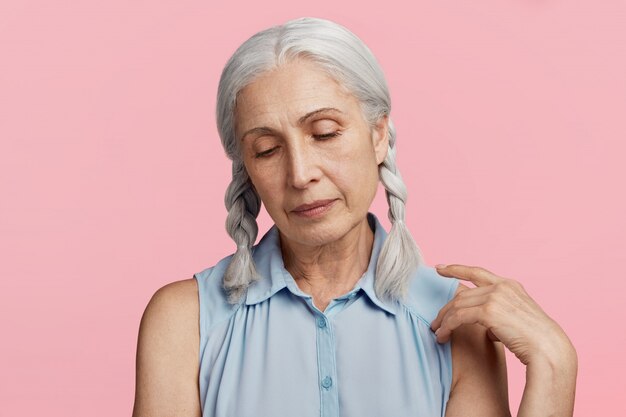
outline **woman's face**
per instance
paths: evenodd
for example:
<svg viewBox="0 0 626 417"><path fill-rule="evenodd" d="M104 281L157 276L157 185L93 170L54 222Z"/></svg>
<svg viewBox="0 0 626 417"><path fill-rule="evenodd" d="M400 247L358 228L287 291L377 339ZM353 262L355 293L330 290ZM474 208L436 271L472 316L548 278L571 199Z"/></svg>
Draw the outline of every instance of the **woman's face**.
<svg viewBox="0 0 626 417"><path fill-rule="evenodd" d="M286 64L276 70L264 74L240 91L237 100L236 115L236 134L242 148L244 165L266 209L282 234L292 241L304 245L317 246L336 241L365 219L378 185L378 165L384 160L387 150L387 117L382 118L373 130L362 116L358 101L312 62L300 59ZM330 204L320 208L302 211L298 206L330 200Z"/></svg>

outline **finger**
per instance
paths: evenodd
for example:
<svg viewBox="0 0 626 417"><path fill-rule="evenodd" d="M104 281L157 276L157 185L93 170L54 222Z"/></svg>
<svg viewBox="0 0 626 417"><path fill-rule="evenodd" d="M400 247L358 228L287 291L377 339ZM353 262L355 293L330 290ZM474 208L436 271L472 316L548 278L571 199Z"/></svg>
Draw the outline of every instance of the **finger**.
<svg viewBox="0 0 626 417"><path fill-rule="evenodd" d="M478 287L471 290L463 291L441 308L437 316L431 323L431 329L435 331L440 327L442 322L447 314L451 314L456 310L485 304L488 300L487 294L491 292L488 287ZM481 290L479 291L474 291L472 290Z"/></svg>
<svg viewBox="0 0 626 417"><path fill-rule="evenodd" d="M453 313L446 316L443 321L441 326L435 333L437 342L442 344L448 342L453 331L463 324L477 324L486 325L482 322L484 315L482 307L481 305L457 310Z"/></svg>
<svg viewBox="0 0 626 417"><path fill-rule="evenodd" d="M481 267L475 266L470 266L458 264L444 265L438 264L440 265L436 265L436 269L439 274L445 277L453 277L472 282L477 286L484 286L496 283L504 279Z"/></svg>
<svg viewBox="0 0 626 417"><path fill-rule="evenodd" d="M474 287L469 287L459 282L459 288L463 288L452 298L460 297L461 298L466 297L470 297L478 295L486 294L491 292L494 290L490 286Z"/></svg>

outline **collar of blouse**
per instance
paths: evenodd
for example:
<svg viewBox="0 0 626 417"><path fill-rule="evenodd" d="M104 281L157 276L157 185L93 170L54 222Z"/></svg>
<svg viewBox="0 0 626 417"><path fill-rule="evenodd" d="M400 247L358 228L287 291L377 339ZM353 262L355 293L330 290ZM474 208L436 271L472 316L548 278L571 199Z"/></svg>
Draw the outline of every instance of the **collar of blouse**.
<svg viewBox="0 0 626 417"><path fill-rule="evenodd" d="M252 305L264 301L285 287L294 294L301 297L310 298L311 296L304 293L300 290L289 272L285 269L280 248L280 239L277 227L273 225L256 245L252 248L254 261L261 278L248 288L245 301L245 305ZM397 306L393 303L381 301L376 295L374 289L376 262L383 244L387 236L387 232L373 213L368 212L367 219L374 232L374 238L373 247L367 270L356 284L353 290L338 299L348 298L355 295L362 289L372 302L377 306L393 315L397 315Z"/></svg>

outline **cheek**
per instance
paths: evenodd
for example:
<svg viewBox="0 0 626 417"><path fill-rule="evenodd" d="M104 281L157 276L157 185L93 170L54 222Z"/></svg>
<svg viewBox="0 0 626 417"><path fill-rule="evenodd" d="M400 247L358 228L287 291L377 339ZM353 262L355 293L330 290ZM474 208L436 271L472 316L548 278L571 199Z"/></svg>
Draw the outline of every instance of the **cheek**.
<svg viewBox="0 0 626 417"><path fill-rule="evenodd" d="M378 182L378 166L377 166L374 152L372 148L365 145L363 146L356 146L339 148L339 147L326 155L327 165L327 172L333 179L337 185L347 191L354 193L365 193L370 194L372 189L376 189ZM359 139L364 141L369 139L364 137Z"/></svg>
<svg viewBox="0 0 626 417"><path fill-rule="evenodd" d="M359 138L355 143L353 147L344 154L347 162L351 164L354 174L361 176L371 174L372 170L376 171L377 167L376 156L373 146L371 144L371 139L366 132L362 132Z"/></svg>
<svg viewBox="0 0 626 417"><path fill-rule="evenodd" d="M276 175L276 171L269 172L266 170L258 170L254 171L248 171L252 182L263 203L266 207L281 204L283 192L282 181L280 175Z"/></svg>

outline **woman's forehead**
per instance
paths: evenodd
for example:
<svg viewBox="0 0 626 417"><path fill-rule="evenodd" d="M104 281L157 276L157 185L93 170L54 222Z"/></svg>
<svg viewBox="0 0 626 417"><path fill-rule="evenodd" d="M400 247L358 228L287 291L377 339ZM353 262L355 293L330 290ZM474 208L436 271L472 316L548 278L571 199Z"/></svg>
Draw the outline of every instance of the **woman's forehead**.
<svg viewBox="0 0 626 417"><path fill-rule="evenodd" d="M235 115L240 129L252 128L254 124L270 122L274 119L285 118L295 125L307 114L322 108L334 108L347 115L351 113L358 104L357 100L349 93L347 89L314 64L287 64L285 66L262 75L238 93Z"/></svg>

